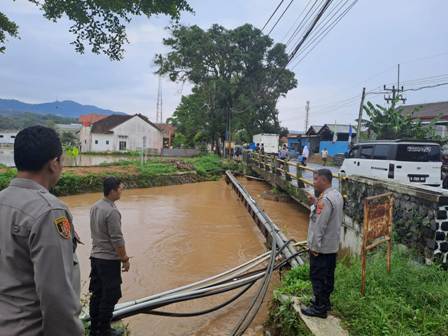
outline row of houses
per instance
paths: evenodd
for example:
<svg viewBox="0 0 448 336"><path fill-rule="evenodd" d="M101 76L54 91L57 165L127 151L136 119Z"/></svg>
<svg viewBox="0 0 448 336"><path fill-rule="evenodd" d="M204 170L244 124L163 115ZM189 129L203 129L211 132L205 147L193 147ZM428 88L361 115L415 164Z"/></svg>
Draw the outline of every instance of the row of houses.
<svg viewBox="0 0 448 336"><path fill-rule="evenodd" d="M293 154L297 154L301 153L305 145L309 148L311 153L320 153L325 147L331 156L344 153L348 151L351 143L355 142L357 137L355 125L343 124L325 124L323 125L311 125L305 132L295 131L291 131L287 138L288 147ZM416 120L420 120L424 123L429 123L434 120L438 120L434 126L436 133L442 137L448 137L448 102L437 102L424 104L406 105L401 106L402 114L410 116Z"/></svg>
<svg viewBox="0 0 448 336"><path fill-rule="evenodd" d="M318 153L326 148L331 156L338 154L347 152L351 143L355 141L357 134L354 126L342 124L326 124L324 125L311 125L306 132L296 132L292 131L287 138L289 151L294 155L300 154L305 146L308 146L311 153Z"/></svg>
<svg viewBox="0 0 448 336"><path fill-rule="evenodd" d="M56 124L55 129L61 134L67 132L74 134L79 140L81 152L108 152L145 150L150 153L159 154L163 148L170 148L174 139L175 129L172 125L166 124L157 124L153 123L145 116L140 114L130 115L109 115L87 114L79 117L80 124ZM0 144L13 145L18 132L17 130L0 131Z"/></svg>

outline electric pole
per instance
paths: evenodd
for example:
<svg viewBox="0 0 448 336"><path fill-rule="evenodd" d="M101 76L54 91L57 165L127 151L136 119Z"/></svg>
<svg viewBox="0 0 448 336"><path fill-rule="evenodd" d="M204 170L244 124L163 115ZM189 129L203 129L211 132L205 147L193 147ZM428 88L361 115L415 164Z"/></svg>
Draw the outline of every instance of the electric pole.
<svg viewBox="0 0 448 336"><path fill-rule="evenodd" d="M362 93L360 105L359 110L357 126L356 135L356 143L359 143L359 140L361 132L362 119L363 107L366 94L366 89L364 86Z"/></svg>
<svg viewBox="0 0 448 336"><path fill-rule="evenodd" d="M307 132L309 124L309 118L310 102L308 101L307 100L305 109L306 111L305 128L305 133Z"/></svg>
<svg viewBox="0 0 448 336"><path fill-rule="evenodd" d="M159 75L158 87L158 91L156 107L156 123L163 123L162 101L162 91L161 76Z"/></svg>
<svg viewBox="0 0 448 336"><path fill-rule="evenodd" d="M392 88L387 88L385 84L383 88L385 92L386 91L390 91L392 95L384 96L384 98L387 103L391 103L392 101L393 105L396 101L400 100L404 103L406 102L406 98L404 98L402 94L404 91L404 89L402 85L400 89L400 64L398 64L397 84L396 88L393 84Z"/></svg>

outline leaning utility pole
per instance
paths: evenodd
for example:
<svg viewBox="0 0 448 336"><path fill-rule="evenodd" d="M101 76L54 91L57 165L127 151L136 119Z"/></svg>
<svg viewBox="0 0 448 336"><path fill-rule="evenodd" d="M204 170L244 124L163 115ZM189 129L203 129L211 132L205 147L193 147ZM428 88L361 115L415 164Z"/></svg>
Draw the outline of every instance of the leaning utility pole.
<svg viewBox="0 0 448 336"><path fill-rule="evenodd" d="M366 94L366 89L364 86L362 93L360 105L359 110L357 127L356 134L356 143L359 143L359 140L361 132L362 118L363 107Z"/></svg>
<svg viewBox="0 0 448 336"><path fill-rule="evenodd" d="M392 96L390 95L384 97L387 103L394 103L398 100L400 100L404 103L406 102L406 98L404 98L402 94L404 91L404 89L402 85L400 89L400 64L398 64L397 86L396 89L394 85L393 84L392 88L387 88L385 84L383 88L385 92L386 91L390 91L392 94Z"/></svg>
<svg viewBox="0 0 448 336"><path fill-rule="evenodd" d="M305 132L307 132L309 124L309 118L310 102L308 101L307 100L305 109L306 111L305 128Z"/></svg>

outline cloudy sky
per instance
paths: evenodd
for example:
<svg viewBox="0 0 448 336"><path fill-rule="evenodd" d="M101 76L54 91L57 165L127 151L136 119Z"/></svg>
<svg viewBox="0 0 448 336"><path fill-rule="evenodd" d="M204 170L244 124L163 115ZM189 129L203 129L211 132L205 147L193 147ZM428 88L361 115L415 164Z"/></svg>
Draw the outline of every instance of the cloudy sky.
<svg viewBox="0 0 448 336"><path fill-rule="evenodd" d="M310 124L337 123L352 123L357 114L362 87L373 90L396 81L396 64L401 63L401 79L407 89L448 82L448 24L446 20L448 0L360 0L350 12L294 70L299 83L297 89L290 91L286 98L279 100L280 119L283 125L295 130L303 130L305 121L305 104L308 99L311 105ZM168 36L165 27L170 23L166 17L137 18L127 27L130 44L126 46L126 55L124 61L112 62L105 55L77 54L69 43L74 39L68 31L69 22L63 20L57 23L50 22L43 18L40 11L26 0L2 0L0 10L19 25L21 39L9 39L6 54L0 56L0 98L18 99L26 102L37 103L58 100L74 100L78 102L130 113L143 113L155 120L155 111L158 81L152 61L155 54L167 51L162 44L162 38ZM278 0L189 0L196 13L184 15L181 20L184 25L197 24L205 29L215 22L231 29L247 22L261 28L278 3ZM188 94L190 86L170 82L166 78L163 82L163 107L164 119L173 113L183 94ZM406 92L407 103L412 104L448 100L448 85L424 90ZM284 42L284 37L308 1L295 0L284 18L270 36L277 42ZM367 99L380 103L384 102L382 95L370 95Z"/></svg>

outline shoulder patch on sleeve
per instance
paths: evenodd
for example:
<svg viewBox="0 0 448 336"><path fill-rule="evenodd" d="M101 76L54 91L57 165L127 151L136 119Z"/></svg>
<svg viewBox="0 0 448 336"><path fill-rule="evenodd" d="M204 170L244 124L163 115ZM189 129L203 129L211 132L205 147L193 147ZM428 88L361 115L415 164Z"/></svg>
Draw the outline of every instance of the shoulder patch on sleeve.
<svg viewBox="0 0 448 336"><path fill-rule="evenodd" d="M316 211L316 212L319 216L322 211L324 207L324 203L322 199L320 199L317 204Z"/></svg>
<svg viewBox="0 0 448 336"><path fill-rule="evenodd" d="M54 221L55 226L60 236L65 239L70 239L71 237L71 226L69 221L67 217L66 216L63 216L56 218Z"/></svg>

